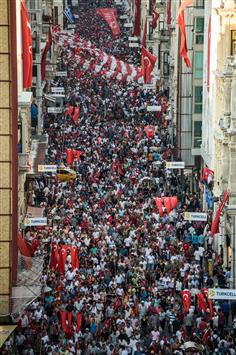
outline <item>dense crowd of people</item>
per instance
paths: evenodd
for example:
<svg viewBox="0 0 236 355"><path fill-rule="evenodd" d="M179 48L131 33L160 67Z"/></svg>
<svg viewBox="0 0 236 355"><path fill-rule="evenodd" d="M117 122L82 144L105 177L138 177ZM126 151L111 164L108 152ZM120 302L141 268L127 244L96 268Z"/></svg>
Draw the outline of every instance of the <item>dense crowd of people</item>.
<svg viewBox="0 0 236 355"><path fill-rule="evenodd" d="M35 234L30 230L27 235L38 239L44 258L44 268L42 278L42 294L22 314L14 340L9 339L1 350L1 354L17 354L32 355L41 353L50 355L63 354L69 355L100 354L106 355L185 354L190 349L192 353L235 355L236 312L235 305L227 302L209 304L205 310L200 307L197 295L202 289L218 285L227 287L231 272L222 268L222 255L218 255L213 251L209 223L184 221L184 211L201 211L201 204L198 192L192 193L188 179L180 175L179 171L166 169L165 162L172 159L174 145L165 115L169 103L165 92L144 89L141 84L109 80L86 73L76 79L67 60L67 49L61 53L61 66L68 69L68 78L55 78L52 84L65 87L67 94L66 106L80 106L78 125L66 114L48 115L45 119L45 130L49 137L47 164L68 165L67 149L72 149L80 152L70 165L76 172L77 179L63 182L45 176L34 181L34 205L42 205L51 229L43 230ZM80 3L76 32L103 50L129 62L140 63L139 54L129 50L126 33L123 28L120 36L114 41L106 24L95 13L95 7L110 7L114 2L106 0ZM163 204L163 214L158 207L154 198L177 197L178 203L170 212ZM191 291L191 303L186 311L183 306L182 291L186 289ZM147 105L161 105L161 111L153 113L147 112ZM209 259L213 265L213 275L210 270ZM62 251L66 254L63 260ZM65 260L64 266L60 263Z"/></svg>

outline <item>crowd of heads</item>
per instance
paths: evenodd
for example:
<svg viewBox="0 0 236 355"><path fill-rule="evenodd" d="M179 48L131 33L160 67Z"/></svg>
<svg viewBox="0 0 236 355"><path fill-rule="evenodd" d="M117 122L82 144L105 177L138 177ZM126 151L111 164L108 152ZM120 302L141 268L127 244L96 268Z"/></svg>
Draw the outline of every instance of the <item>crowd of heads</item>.
<svg viewBox="0 0 236 355"><path fill-rule="evenodd" d="M166 116L168 101L167 92L144 89L141 85L95 77L90 73L86 73L78 79L74 77L73 70L67 61L67 51L61 52L60 63L61 67L68 70L68 78L55 78L51 85L64 86L67 94L66 106L73 105L81 108L78 124L74 123L71 117L64 115L45 114L45 131L49 137L47 164L67 165L66 148L79 149L82 153L80 160L75 159L71 167L76 171L77 179L64 182L45 176L34 180L34 205L43 207L51 227L34 235L31 229L28 234L38 238L41 252L44 256L41 296L30 305L22 315L13 344L10 339L1 350L3 354L78 354L128 355L157 354L186 354L185 346L189 341L194 342L195 351L191 346L191 353L224 354L235 354L235 335L229 324L236 314L235 305L214 303L212 318L209 309L203 311L199 309L196 296L200 289L221 283L221 287L227 287L231 272L223 270L223 256L215 253L212 246L209 223L184 221L184 211L199 211L201 205L198 191L192 192L189 179L175 170L166 169L165 162L173 158L174 139ZM112 6L113 1L81 1L76 30L80 36L90 41L103 50L132 63L140 61L138 53L131 52L127 43L127 34L122 30L121 36L114 40L102 19L95 15L95 8ZM72 268L70 247L68 248L64 273L49 267L52 250L56 243L59 251L64 245L77 247L79 268ZM166 210L161 216L155 203L154 197L177 196L179 205L168 214ZM181 293L185 288L191 291L191 305L188 312L184 312ZM61 314L72 314L71 326L63 330ZM147 105L161 105L161 112L147 113ZM154 127L155 134L149 139L144 131L146 126ZM212 265L213 275L209 271L209 259Z"/></svg>

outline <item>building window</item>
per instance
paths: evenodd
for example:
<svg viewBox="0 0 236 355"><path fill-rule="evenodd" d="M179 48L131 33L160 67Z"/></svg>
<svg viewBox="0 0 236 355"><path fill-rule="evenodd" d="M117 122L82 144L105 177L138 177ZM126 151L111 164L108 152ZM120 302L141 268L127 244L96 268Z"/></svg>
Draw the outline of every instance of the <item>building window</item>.
<svg viewBox="0 0 236 355"><path fill-rule="evenodd" d="M196 34L195 39L195 43L198 44L203 44L204 42L204 18L202 17L196 17L195 26L195 32Z"/></svg>
<svg viewBox="0 0 236 355"><path fill-rule="evenodd" d="M194 130L193 134L194 132L193 143L193 148L199 148L201 147L202 139L202 121L194 121Z"/></svg>
<svg viewBox="0 0 236 355"><path fill-rule="evenodd" d="M236 30L231 30L231 55L232 55L236 54Z"/></svg>
<svg viewBox="0 0 236 355"><path fill-rule="evenodd" d="M195 5L196 8L204 8L204 0L196 0Z"/></svg>
<svg viewBox="0 0 236 355"><path fill-rule="evenodd" d="M194 113L202 113L202 86L195 86L195 90L194 103Z"/></svg>
<svg viewBox="0 0 236 355"><path fill-rule="evenodd" d="M203 51L196 51L195 54L195 79L202 79L203 77Z"/></svg>

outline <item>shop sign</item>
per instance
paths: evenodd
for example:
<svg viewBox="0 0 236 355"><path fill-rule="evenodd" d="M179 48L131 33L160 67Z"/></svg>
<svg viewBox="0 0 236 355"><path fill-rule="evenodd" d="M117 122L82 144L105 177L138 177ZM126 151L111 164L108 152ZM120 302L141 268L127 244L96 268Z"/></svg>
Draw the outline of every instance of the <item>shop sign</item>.
<svg viewBox="0 0 236 355"><path fill-rule="evenodd" d="M236 300L236 289L223 289L219 288L211 289L212 288L208 289L208 295L210 299L223 300Z"/></svg>
<svg viewBox="0 0 236 355"><path fill-rule="evenodd" d="M27 227L42 226L46 226L47 224L47 218L45 217L29 218L27 216L24 220L24 226Z"/></svg>
<svg viewBox="0 0 236 355"><path fill-rule="evenodd" d="M132 48L139 48L140 46L140 44L138 43L129 43L129 47Z"/></svg>
<svg viewBox="0 0 236 355"><path fill-rule="evenodd" d="M63 108L61 107L48 107L47 110L48 113L57 113L55 114L62 113L63 112Z"/></svg>
<svg viewBox="0 0 236 355"><path fill-rule="evenodd" d="M51 91L54 93L64 93L65 90L64 87L51 87Z"/></svg>
<svg viewBox="0 0 236 355"><path fill-rule="evenodd" d="M207 221L207 213L195 212L185 212L184 215L184 220L193 221Z"/></svg>
<svg viewBox="0 0 236 355"><path fill-rule="evenodd" d="M56 173L57 171L57 165L38 165L38 172L49 172Z"/></svg>
<svg viewBox="0 0 236 355"><path fill-rule="evenodd" d="M184 169L185 167L185 162L177 161L178 162L171 161L173 162L166 162L166 169Z"/></svg>
<svg viewBox="0 0 236 355"><path fill-rule="evenodd" d="M56 74L55 75L59 77L67 77L67 71L56 71Z"/></svg>
<svg viewBox="0 0 236 355"><path fill-rule="evenodd" d="M160 112L161 110L161 106L155 105L151 106L147 106L147 112Z"/></svg>

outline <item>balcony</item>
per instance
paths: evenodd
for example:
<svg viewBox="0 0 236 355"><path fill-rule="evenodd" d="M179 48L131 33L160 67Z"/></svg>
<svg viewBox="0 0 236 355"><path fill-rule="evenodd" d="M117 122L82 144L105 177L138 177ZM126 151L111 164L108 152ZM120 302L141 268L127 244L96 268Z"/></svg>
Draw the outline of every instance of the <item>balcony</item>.
<svg viewBox="0 0 236 355"><path fill-rule="evenodd" d="M18 171L21 172L27 172L29 168L28 165L28 154L26 153L18 153Z"/></svg>

